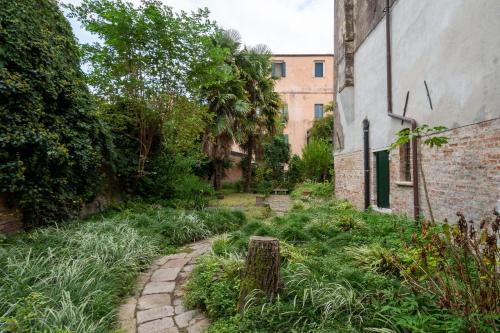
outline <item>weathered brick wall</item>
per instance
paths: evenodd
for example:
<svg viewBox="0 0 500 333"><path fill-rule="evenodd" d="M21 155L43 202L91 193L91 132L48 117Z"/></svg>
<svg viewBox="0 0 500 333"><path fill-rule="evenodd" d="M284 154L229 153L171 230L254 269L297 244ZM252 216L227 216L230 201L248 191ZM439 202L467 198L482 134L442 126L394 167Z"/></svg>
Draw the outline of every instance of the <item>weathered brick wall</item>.
<svg viewBox="0 0 500 333"><path fill-rule="evenodd" d="M413 198L413 187L411 182L407 182L401 179L400 160L400 153L399 149L393 149L390 154L390 203L393 213L398 214L406 215L412 219L414 215ZM373 188L376 189L375 180L373 176ZM411 172L414 169L410 168Z"/></svg>
<svg viewBox="0 0 500 333"><path fill-rule="evenodd" d="M483 217L492 216L492 212L500 198L500 118L458 128L439 134L449 137L449 143L439 149L422 148L422 163L427 182L428 191L435 218L440 221L448 218L451 223L456 221L456 212L460 211L464 213L467 219L473 219L477 222ZM428 211L421 182L421 201L424 212L428 217Z"/></svg>
<svg viewBox="0 0 500 333"><path fill-rule="evenodd" d="M360 209L364 209L364 188L363 151L358 151L352 153L335 155L334 159L335 175L335 191L337 198L346 199L350 201Z"/></svg>
<svg viewBox="0 0 500 333"><path fill-rule="evenodd" d="M449 137L449 143L441 148L429 148L422 145L420 155L426 179L429 196L435 219L442 222L445 218L452 222L456 222L456 212L462 211L468 219L472 219L478 222L484 217L490 216L500 197L500 118L454 129L437 135ZM335 156L335 168L336 196L354 202L358 208L362 208L364 199L363 152L359 151L355 153ZM399 149L391 151L390 159L390 202L391 208L394 213L413 216L413 187L409 183L400 181L400 170ZM426 217L430 217L424 190L423 180L419 172L421 214ZM372 204L376 205L375 164L372 157L371 184L371 194Z"/></svg>
<svg viewBox="0 0 500 333"><path fill-rule="evenodd" d="M22 230L23 227L22 222L22 217L18 210L7 207L5 200L5 198L0 196L0 234L13 234Z"/></svg>

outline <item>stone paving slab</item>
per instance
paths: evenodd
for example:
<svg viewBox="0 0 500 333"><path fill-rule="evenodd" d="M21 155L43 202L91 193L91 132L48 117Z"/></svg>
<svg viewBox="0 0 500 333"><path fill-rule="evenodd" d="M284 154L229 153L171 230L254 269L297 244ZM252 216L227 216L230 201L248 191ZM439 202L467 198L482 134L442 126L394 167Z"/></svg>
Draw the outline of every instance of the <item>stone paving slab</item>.
<svg viewBox="0 0 500 333"><path fill-rule="evenodd" d="M171 295L167 293L163 293L159 294L156 294L144 295L139 298L137 306L137 310L144 310L161 307L172 304L171 297Z"/></svg>
<svg viewBox="0 0 500 333"><path fill-rule="evenodd" d="M197 258L211 250L211 241L207 240L187 245L182 252L162 257L154 261L149 271L140 274L137 282L138 290L136 297L129 298L119 309L120 332L127 333L202 333L210 324L205 314L198 310L187 310L182 300L185 293L184 287L195 265Z"/></svg>
<svg viewBox="0 0 500 333"><path fill-rule="evenodd" d="M181 268L182 267L170 267L168 268L161 268L156 270L151 277L151 281L156 282L175 281L179 272L180 272Z"/></svg>
<svg viewBox="0 0 500 333"><path fill-rule="evenodd" d="M150 281L152 282L147 283L143 291L143 295L153 294L164 293L170 293L174 291L175 287L175 282L166 282Z"/></svg>

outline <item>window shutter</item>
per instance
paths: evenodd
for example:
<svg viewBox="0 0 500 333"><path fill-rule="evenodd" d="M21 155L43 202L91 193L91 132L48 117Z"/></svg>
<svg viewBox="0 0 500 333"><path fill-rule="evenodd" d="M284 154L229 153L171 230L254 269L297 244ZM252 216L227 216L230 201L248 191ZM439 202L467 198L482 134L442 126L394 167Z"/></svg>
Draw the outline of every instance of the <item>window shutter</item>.
<svg viewBox="0 0 500 333"><path fill-rule="evenodd" d="M286 63L284 62L282 63L281 64L282 73L282 77L286 77Z"/></svg>

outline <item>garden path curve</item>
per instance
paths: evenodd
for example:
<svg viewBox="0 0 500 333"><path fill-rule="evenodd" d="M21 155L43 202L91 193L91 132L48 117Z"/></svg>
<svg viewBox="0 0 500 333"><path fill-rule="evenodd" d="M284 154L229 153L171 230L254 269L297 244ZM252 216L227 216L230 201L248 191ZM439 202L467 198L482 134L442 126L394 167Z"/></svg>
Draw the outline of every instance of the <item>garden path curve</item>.
<svg viewBox="0 0 500 333"><path fill-rule="evenodd" d="M138 280L137 294L120 307L118 316L120 324L121 332L130 333L201 333L210 324L205 314L199 310L187 310L183 305L184 288L198 257L210 251L211 247L211 240L205 240L185 246L182 252L160 258L155 261L149 271L141 274Z"/></svg>

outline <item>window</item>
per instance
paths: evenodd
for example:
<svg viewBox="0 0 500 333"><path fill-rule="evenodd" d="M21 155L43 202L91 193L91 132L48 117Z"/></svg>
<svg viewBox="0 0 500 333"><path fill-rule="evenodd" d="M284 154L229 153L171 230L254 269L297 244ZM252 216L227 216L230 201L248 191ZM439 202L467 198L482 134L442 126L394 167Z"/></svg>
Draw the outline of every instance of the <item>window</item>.
<svg viewBox="0 0 500 333"><path fill-rule="evenodd" d="M314 66L314 74L316 78L324 77L324 62L322 61L315 61Z"/></svg>
<svg viewBox="0 0 500 333"><path fill-rule="evenodd" d="M284 62L274 62L272 65L272 77L277 78L287 77L286 76L286 63Z"/></svg>
<svg viewBox="0 0 500 333"><path fill-rule="evenodd" d="M289 135L288 134L284 134L284 140L286 144L289 144Z"/></svg>
<svg viewBox="0 0 500 333"><path fill-rule="evenodd" d="M315 104L314 113L314 118L317 119L321 119L323 116L323 104Z"/></svg>
<svg viewBox="0 0 500 333"><path fill-rule="evenodd" d="M288 105L286 104L284 104L281 110L282 123L283 122L285 125L288 121Z"/></svg>
<svg viewBox="0 0 500 333"><path fill-rule="evenodd" d="M411 153L410 144L409 142L399 147L400 159L400 179L401 181L410 182L411 180Z"/></svg>

